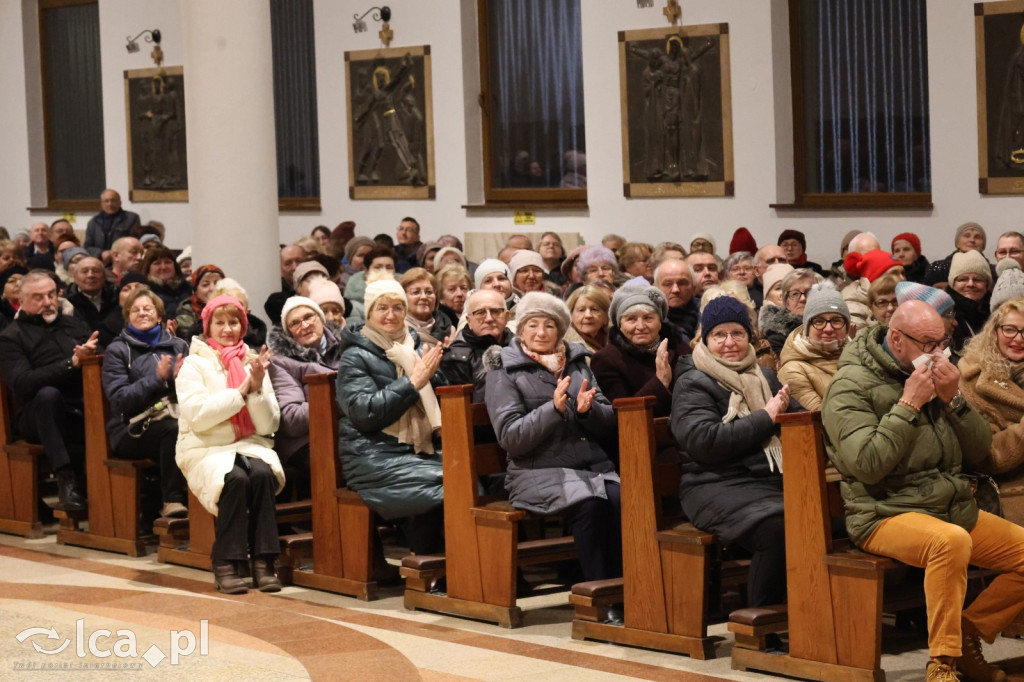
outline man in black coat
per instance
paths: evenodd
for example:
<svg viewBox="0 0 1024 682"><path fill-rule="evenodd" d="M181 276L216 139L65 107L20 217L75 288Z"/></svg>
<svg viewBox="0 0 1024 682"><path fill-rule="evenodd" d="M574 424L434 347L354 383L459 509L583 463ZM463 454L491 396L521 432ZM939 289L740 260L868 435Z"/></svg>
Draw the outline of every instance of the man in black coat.
<svg viewBox="0 0 1024 682"><path fill-rule="evenodd" d="M441 362L441 370L450 384L475 384L473 402L484 402L485 382L487 371L483 363L483 356L486 350L493 346L506 347L513 335L506 327L508 313L504 299L499 291L483 288L470 296L465 305L467 324L457 335L445 352Z"/></svg>
<svg viewBox="0 0 1024 682"><path fill-rule="evenodd" d="M665 295L668 305L668 319L681 330L687 343L694 337L698 324L699 306L695 296L692 270L685 260L677 259L667 259L658 266L654 273L655 284Z"/></svg>
<svg viewBox="0 0 1024 682"><path fill-rule="evenodd" d="M81 446L75 462L69 450L69 441L74 439L81 443L84 434L81 359L96 354L98 337L81 320L61 313L55 282L45 270L33 270L25 276L20 285L21 308L17 319L0 334L0 374L17 403L14 425L19 433L30 440L41 443L51 466L57 477L60 505L66 509L84 509L85 499L75 478L74 465L81 464Z"/></svg>
<svg viewBox="0 0 1024 682"><path fill-rule="evenodd" d="M98 258L86 257L79 262L75 270L74 279L76 291L66 299L75 307L75 316L85 322L92 331L98 331L104 320L118 304L118 299L113 287L107 283L103 264Z"/></svg>
<svg viewBox="0 0 1024 682"><path fill-rule="evenodd" d="M110 259L110 251L114 242L121 237L129 236L132 229L140 226L140 219L137 214L122 209L120 196L115 190L107 189L101 194L101 211L88 221L83 245L91 254L108 263Z"/></svg>

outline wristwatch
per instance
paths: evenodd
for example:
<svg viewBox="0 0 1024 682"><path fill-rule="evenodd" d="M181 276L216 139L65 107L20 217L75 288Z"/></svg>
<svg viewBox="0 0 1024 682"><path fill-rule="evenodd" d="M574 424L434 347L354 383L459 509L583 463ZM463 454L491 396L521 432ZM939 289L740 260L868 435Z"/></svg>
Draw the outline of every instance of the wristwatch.
<svg viewBox="0 0 1024 682"><path fill-rule="evenodd" d="M948 404L949 409L953 412L958 412L966 405L966 401L961 391L958 390L957 394L952 398Z"/></svg>

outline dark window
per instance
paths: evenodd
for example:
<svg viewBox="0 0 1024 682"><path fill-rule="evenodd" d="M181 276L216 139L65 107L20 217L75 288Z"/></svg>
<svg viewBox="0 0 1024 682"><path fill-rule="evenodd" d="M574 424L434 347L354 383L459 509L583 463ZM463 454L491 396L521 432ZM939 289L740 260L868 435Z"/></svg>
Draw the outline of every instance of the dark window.
<svg viewBox="0 0 1024 682"><path fill-rule="evenodd" d="M483 140L486 200L491 201L584 201L586 197L586 177L580 0L479 0L482 102L484 107Z"/></svg>
<svg viewBox="0 0 1024 682"><path fill-rule="evenodd" d="M78 2L40 0L40 38L42 65L48 202L51 207L75 208L84 201L93 209L105 187L105 156L100 61L100 41L98 6L95 0Z"/></svg>
<svg viewBox="0 0 1024 682"><path fill-rule="evenodd" d="M930 147L927 58L926 0L790 0L793 74L796 203L812 204L861 205L927 204L931 201Z"/></svg>
<svg viewBox="0 0 1024 682"><path fill-rule="evenodd" d="M271 16L278 187L278 194L282 208L319 208L320 180L313 0L270 0Z"/></svg>

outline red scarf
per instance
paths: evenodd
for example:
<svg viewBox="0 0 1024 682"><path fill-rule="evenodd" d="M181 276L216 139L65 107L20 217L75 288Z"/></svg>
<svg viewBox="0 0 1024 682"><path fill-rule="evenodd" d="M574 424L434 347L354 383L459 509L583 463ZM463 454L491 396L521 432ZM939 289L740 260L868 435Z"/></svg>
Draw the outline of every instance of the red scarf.
<svg viewBox="0 0 1024 682"><path fill-rule="evenodd" d="M206 344L219 353L220 359L228 374L227 381L228 388L237 388L243 384L247 376L244 361L247 355L248 349L242 340L234 345L226 347L209 337ZM256 433L256 428L247 409L244 405L241 410L230 418L231 423L235 434L236 442ZM261 387L253 387L254 391Z"/></svg>
<svg viewBox="0 0 1024 682"><path fill-rule="evenodd" d="M788 263L795 268L799 268L805 266L808 260L806 253L802 253L795 261Z"/></svg>

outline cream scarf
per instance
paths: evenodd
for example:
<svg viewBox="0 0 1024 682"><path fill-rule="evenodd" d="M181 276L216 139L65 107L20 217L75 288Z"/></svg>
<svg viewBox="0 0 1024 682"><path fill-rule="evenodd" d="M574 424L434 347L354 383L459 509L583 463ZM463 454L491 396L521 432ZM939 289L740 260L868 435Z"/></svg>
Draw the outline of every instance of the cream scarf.
<svg viewBox="0 0 1024 682"><path fill-rule="evenodd" d="M713 355L704 343L697 343L692 354L695 367L709 375L721 386L731 392L727 414L722 419L722 423L729 423L735 419L749 416L753 412L763 409L773 394L756 360L756 354L753 346L748 346L748 353L742 360L734 362ZM762 446L771 469L782 473L781 441L773 434Z"/></svg>
<svg viewBox="0 0 1024 682"><path fill-rule="evenodd" d="M429 381L423 388L419 389L419 400L402 414L399 420L384 428L383 432L396 438L400 443L412 445L418 453L434 454L432 434L441 427L441 413L436 396ZM366 325L361 328L360 334L383 350L388 359L395 365L398 378L411 374L419 357L414 348L414 343L407 327L403 327L402 336L396 340Z"/></svg>

